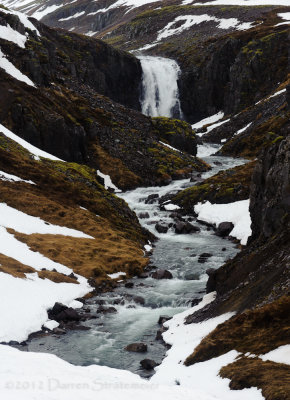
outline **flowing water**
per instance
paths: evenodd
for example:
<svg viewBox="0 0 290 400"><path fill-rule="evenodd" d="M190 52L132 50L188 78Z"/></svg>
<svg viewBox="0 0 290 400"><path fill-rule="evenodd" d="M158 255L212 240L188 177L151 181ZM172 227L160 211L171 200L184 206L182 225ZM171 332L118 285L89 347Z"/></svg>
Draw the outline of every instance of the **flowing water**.
<svg viewBox="0 0 290 400"><path fill-rule="evenodd" d="M180 68L175 60L160 57L144 56L139 56L139 57L143 71L142 90L141 100L143 113L155 117L160 116L169 117L182 118L182 112L180 106L178 86L177 83L180 72Z"/></svg>
<svg viewBox="0 0 290 400"><path fill-rule="evenodd" d="M172 228L165 234L158 234L154 227L157 222L162 221L170 223L174 222L171 212L160 210L158 199L152 204L146 204L147 197L152 194L160 196L170 193L175 193L194 184L188 180L173 181L169 186L140 188L120 195L137 214L148 212L147 218L140 219L140 223L158 237L150 260L156 267L169 270L174 278L170 280L156 280L149 277L145 279L132 278L133 288L126 288L122 280L114 291L90 300L85 306L95 318L82 323L91 329L87 331L70 331L64 335L52 335L32 340L28 345L28 350L52 353L76 365L85 365L98 364L132 371L146 376L145 372L140 370L140 359L149 358L161 363L166 351L165 345L155 340L156 332L161 327L157 324L160 315L172 316L191 306L193 300L201 298L205 292L207 277L206 272L207 268L218 268L228 259L233 257L238 251L233 243L214 235L213 231L195 221L192 222L200 227L200 233L177 235ZM181 116L177 83L179 68L174 60L146 56L140 58L143 69L143 113L153 116ZM212 170L203 174L204 179L220 171L242 164L245 160L211 156L220 147L207 144L198 147L198 155L213 166ZM146 354L131 353L124 350L124 347L133 342L145 342L149 348ZM117 313L111 314L97 313L100 303L116 307ZM205 252L213 254L205 263L198 262L199 255ZM136 296L142 297L144 304L138 303Z"/></svg>
<svg viewBox="0 0 290 400"><path fill-rule="evenodd" d="M193 184L187 180L173 181L170 185L163 187L156 187L140 188L120 195L136 213L148 212L149 218L141 219L140 223L158 237L151 260L156 267L168 269L174 275L172 280L140 279L136 277L131 280L134 284L133 288L125 288L124 283L120 282L119 287L112 292L103 295L90 301L86 307L90 309L90 313L99 317L82 323L92 329L88 331L71 331L64 335L53 335L32 340L28 346L28 351L39 351L52 353L76 365L86 365L97 364L129 370L146 376L145 372L140 370L140 361L145 358L151 358L157 362L161 362L166 350L163 344L155 340L156 332L160 327L157 322L160 315L172 316L191 306L192 301L202 297L205 292L207 276L205 272L207 268L219 268L228 258L232 258L238 251L235 245L229 241L216 236L204 226L195 221L193 223L201 228L201 232L188 235L176 235L172 229L166 234L158 234L155 229L155 223L159 221L174 222L169 211L160 211L159 203L149 204L144 203L150 193L162 196L168 193L174 193ZM242 164L244 160L234 160L230 158L210 156L205 156L205 160L213 165L213 169L202 176L207 177L216 173L220 170ZM134 342L144 342L149 346L146 354L131 353L124 350L125 346ZM104 315L97 313L100 301L104 301L106 305L112 305L117 309L117 313ZM199 154L209 154L218 148L208 145L199 147ZM205 251L214 255L204 264L198 262L199 255ZM146 304L140 305L134 301L134 296L141 296ZM221 164L215 165L216 160Z"/></svg>

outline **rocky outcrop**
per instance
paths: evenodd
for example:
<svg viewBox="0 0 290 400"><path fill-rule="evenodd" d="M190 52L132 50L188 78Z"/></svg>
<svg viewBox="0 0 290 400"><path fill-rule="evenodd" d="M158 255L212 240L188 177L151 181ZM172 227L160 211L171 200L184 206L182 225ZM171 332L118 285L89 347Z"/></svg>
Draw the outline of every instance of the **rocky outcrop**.
<svg viewBox="0 0 290 400"><path fill-rule="evenodd" d="M288 136L280 141L268 150L264 150L260 160L254 172L252 183L250 209L252 220L252 241L261 235L267 239L276 233L280 233L288 228L290 210L290 130Z"/></svg>

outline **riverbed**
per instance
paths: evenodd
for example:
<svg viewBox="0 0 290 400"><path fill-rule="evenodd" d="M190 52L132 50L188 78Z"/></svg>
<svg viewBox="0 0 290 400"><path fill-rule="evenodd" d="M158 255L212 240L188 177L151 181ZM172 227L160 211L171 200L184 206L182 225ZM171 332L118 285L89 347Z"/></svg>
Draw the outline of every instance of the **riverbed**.
<svg viewBox="0 0 290 400"><path fill-rule="evenodd" d="M140 362L143 358L148 358L160 363L165 356L166 348L161 341L156 340L156 333L159 328L158 321L160 315L172 316L185 310L204 295L207 278L206 269L211 268L218 268L228 259L234 257L239 251L234 243L216 236L212 230L187 216L193 224L200 228L200 232L189 234L175 234L173 227L165 234L159 234L155 228L155 224L160 221L168 223L173 222L172 211L161 211L158 199L152 204L144 203L150 194L154 194L160 197L170 193L176 193L180 190L195 185L189 179L174 181L167 186L142 188L119 194L138 215L142 213L148 213L149 217L140 219L140 223L158 238L154 245L151 257L151 263L158 268L169 270L173 274L173 279L158 280L147 277L146 279L134 278L129 281L133 283L133 288L126 288L120 275L118 286L114 291L92 299L88 301L85 307L98 318L86 321L82 324L91 329L84 331L69 331L64 335L51 335L31 340L27 347L27 351L38 351L52 353L75 365L85 365L98 364L132 371L146 377L151 374L141 369ZM217 150L217 146L206 145L199 146L199 155L207 162L212 165L212 169L201 176L205 178L215 174L219 171L243 164L245 160L209 155ZM142 342L148 345L148 351L144 353L131 353L123 349L129 344L134 342ZM113 306L118 312L107 314L96 313L101 304ZM213 255L203 263L198 261L200 255L205 252Z"/></svg>

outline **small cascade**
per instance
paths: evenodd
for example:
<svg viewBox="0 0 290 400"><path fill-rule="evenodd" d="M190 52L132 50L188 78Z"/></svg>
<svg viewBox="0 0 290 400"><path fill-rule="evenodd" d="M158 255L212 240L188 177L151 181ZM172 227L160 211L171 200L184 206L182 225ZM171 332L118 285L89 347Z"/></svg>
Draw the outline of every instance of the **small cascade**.
<svg viewBox="0 0 290 400"><path fill-rule="evenodd" d="M179 92L177 83L180 72L180 68L175 60L160 57L144 56L139 56L143 71L143 75L141 99L142 109L143 114L154 117L162 116L167 117L172 117L182 119L182 114L179 97Z"/></svg>

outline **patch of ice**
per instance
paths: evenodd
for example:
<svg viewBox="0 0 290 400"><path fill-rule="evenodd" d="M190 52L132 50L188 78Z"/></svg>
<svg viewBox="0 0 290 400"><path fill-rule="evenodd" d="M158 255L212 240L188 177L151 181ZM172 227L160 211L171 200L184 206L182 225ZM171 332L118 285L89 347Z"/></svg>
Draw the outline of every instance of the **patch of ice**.
<svg viewBox="0 0 290 400"><path fill-rule="evenodd" d="M217 225L222 222L232 222L234 226L233 230L229 234L241 241L241 244L246 245L248 238L252 233L251 228L251 219L249 211L249 200L243 200L235 202L226 204L212 204L208 201L205 203L199 203L194 207L194 211L198 214L198 218L203 221Z"/></svg>

